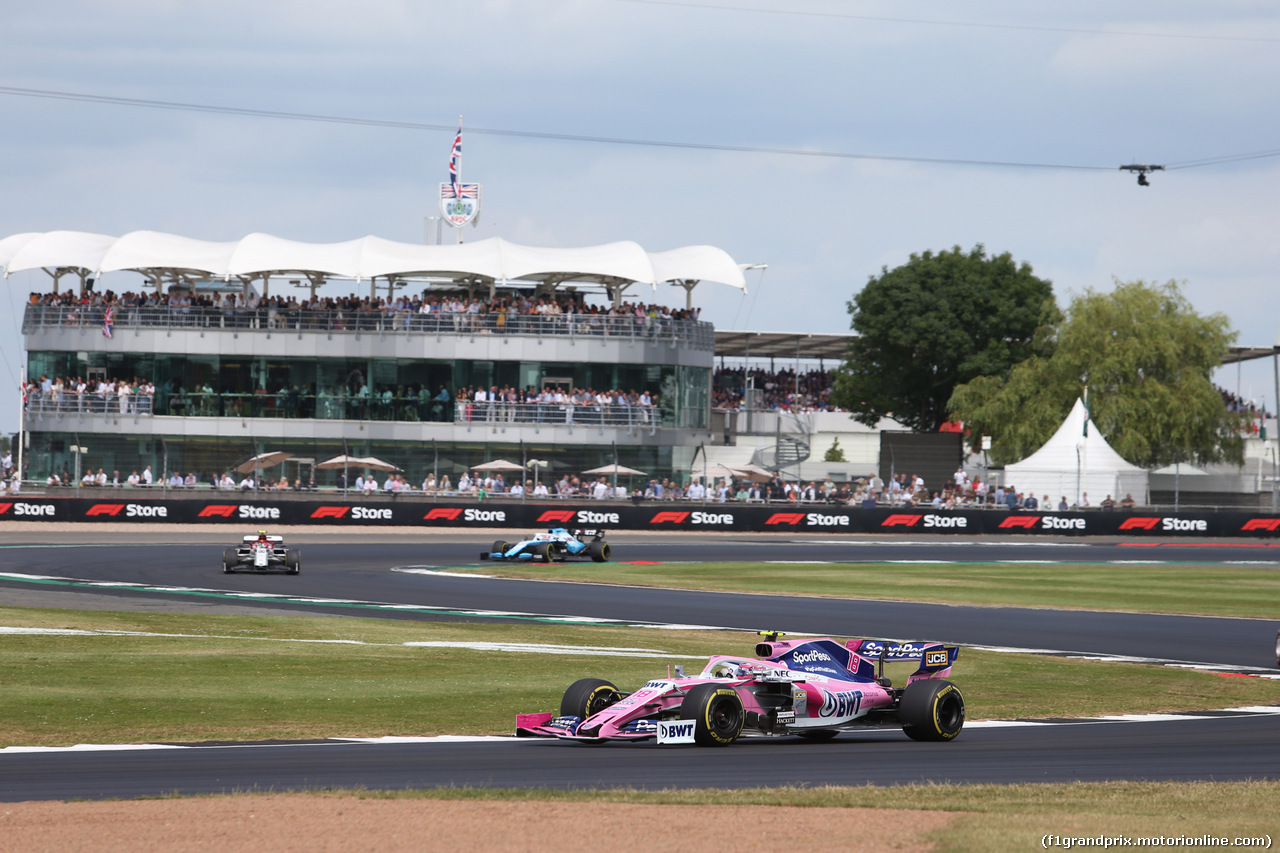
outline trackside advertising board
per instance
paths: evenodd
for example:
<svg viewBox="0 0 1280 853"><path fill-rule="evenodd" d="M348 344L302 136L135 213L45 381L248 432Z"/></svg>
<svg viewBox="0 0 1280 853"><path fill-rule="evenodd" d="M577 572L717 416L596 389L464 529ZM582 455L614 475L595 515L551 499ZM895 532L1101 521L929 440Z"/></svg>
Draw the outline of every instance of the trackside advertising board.
<svg viewBox="0 0 1280 853"><path fill-rule="evenodd" d="M284 525L524 528L535 530L555 527L645 530L892 534L978 534L994 536L1077 535L1280 538L1280 515L1243 512L1198 513L986 511L907 508L852 508L827 505L771 506L724 504L689 505L654 502L635 504L483 502L365 501L339 498L308 500L238 500L216 497L165 500L106 490L101 498L0 497L0 530L6 521L31 521L214 524L254 528Z"/></svg>

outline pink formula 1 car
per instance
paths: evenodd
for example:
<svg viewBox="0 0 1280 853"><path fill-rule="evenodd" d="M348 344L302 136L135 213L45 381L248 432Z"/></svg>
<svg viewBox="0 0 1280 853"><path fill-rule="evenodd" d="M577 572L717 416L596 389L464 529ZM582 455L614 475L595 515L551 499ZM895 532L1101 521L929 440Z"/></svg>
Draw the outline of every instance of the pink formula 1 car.
<svg viewBox="0 0 1280 853"><path fill-rule="evenodd" d="M766 632L756 647L756 659L715 655L697 676L687 677L678 665L674 677L649 681L639 691L624 695L609 681L591 678L576 681L564 694L559 713L526 714L517 717L518 736L553 737L590 743L657 739L658 743L694 743L706 746L727 746L744 734L793 735L816 740L830 739L843 730L876 725L900 726L911 739L948 742L960 733L966 716L961 691L946 678L960 649L951 645L853 639L843 644L827 638L786 641L777 632ZM883 673L884 662L919 662L902 687L894 687Z"/></svg>

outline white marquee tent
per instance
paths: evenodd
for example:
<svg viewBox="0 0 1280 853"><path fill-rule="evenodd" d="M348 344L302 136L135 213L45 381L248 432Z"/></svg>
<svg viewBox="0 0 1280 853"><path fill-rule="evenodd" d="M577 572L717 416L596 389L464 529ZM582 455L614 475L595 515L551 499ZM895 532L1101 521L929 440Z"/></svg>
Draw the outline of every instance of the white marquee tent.
<svg viewBox="0 0 1280 853"><path fill-rule="evenodd" d="M1126 461L1114 450L1091 421L1086 436L1085 429L1087 415L1083 402L1078 398L1067 418L1045 445L1028 457L1005 467L1004 484L1023 494L1035 494L1039 499L1048 494L1055 509L1061 497L1066 496L1069 504L1077 505L1081 494L1088 494L1091 506L1097 507L1108 494L1118 503L1126 494L1132 494L1136 501L1145 502L1147 495L1148 471Z"/></svg>
<svg viewBox="0 0 1280 853"><path fill-rule="evenodd" d="M593 283L615 288L637 283L655 285L668 281L688 288L699 280L725 284L745 291L743 268L721 249L704 244L651 254L630 240L581 248L543 248L526 246L495 238L465 244L429 245L399 243L372 236L346 242L325 244L303 243L256 232L233 242L213 242L151 231L136 231L120 237L71 231L17 234L0 240L0 267L5 274L39 268L61 273L76 272L82 279L118 271L136 271L157 282L183 275L225 280L247 280L290 274L362 280L424 278L494 284L520 281L555 285L564 282Z"/></svg>

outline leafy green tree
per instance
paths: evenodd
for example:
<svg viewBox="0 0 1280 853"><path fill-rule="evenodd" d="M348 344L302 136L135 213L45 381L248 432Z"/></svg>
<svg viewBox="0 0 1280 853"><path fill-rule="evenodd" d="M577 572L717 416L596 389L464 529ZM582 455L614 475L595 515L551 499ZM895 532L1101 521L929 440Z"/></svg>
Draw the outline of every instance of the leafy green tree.
<svg viewBox="0 0 1280 853"><path fill-rule="evenodd" d="M1038 352L1037 332L1059 318L1050 282L1034 276L1028 263L1017 264L1008 253L989 258L980 244L966 254L958 246L949 251L912 255L907 263L873 278L848 304L852 328L859 335L852 340L847 357L835 374L834 403L850 411L859 422L874 426L881 417L890 416L917 431L935 431L949 419L947 405L956 386L982 376L1005 376L1012 365Z"/></svg>
<svg viewBox="0 0 1280 853"><path fill-rule="evenodd" d="M969 427L972 435L991 435L993 459L1000 465L1026 457L1048 441L1087 386L1091 422L1125 460L1147 468L1178 462L1242 461L1244 416L1230 412L1209 377L1237 336L1225 315L1199 316L1173 280L1161 286L1136 281L1118 284L1112 293L1087 292L1072 300L1050 355L1036 355L1015 366L1007 377L980 377L954 389L950 410Z"/></svg>
<svg viewBox="0 0 1280 853"><path fill-rule="evenodd" d="M835 438L831 446L827 450L824 455L824 461L831 462L845 462L846 459L843 448L840 447L839 439Z"/></svg>

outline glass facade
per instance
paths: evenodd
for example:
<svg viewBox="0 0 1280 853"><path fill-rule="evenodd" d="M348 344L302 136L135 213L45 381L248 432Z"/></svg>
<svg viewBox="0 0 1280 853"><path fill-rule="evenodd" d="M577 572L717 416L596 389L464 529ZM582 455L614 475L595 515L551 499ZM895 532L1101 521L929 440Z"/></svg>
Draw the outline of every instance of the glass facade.
<svg viewBox="0 0 1280 853"><path fill-rule="evenodd" d="M29 354L29 376L137 379L153 383L157 392L151 406L154 415L343 420L452 421L456 418L451 403L441 399L444 390L450 402L469 389L508 386L527 391L550 386L653 394L662 426L706 430L710 411L711 369L688 366L614 363L361 358L313 358L249 356L232 353L176 354L123 351L44 351Z"/></svg>
<svg viewBox="0 0 1280 853"><path fill-rule="evenodd" d="M243 475L235 473L233 467L258 454L275 451L291 452L295 457L261 473L272 484L282 478L308 485L311 479L321 488L336 486L342 470L316 470L314 464L338 456L375 457L401 467L407 482L419 489L428 475L447 478L455 487L461 474L474 466L500 458L519 464L538 459L548 464L537 472L543 483L615 462L615 448L610 445L568 445L547 443L343 441L292 438L267 440L187 436L163 438L120 435L41 432L30 434L30 477L44 480L51 473L69 475L66 482L74 482L77 475L75 447L84 447L79 475L102 468L110 479L116 471L122 484L130 474L150 467L157 484L165 472L194 475L201 486L208 486L214 477L229 473L238 482ZM655 446L617 446L617 463L660 477L688 464L689 449ZM531 485L534 480L534 468L525 477ZM636 477L633 485L642 485L646 478ZM353 468L348 471L352 479L361 471ZM512 474L503 472L509 485ZM626 485L626 478L619 478L619 485ZM388 475L378 472L379 481Z"/></svg>

